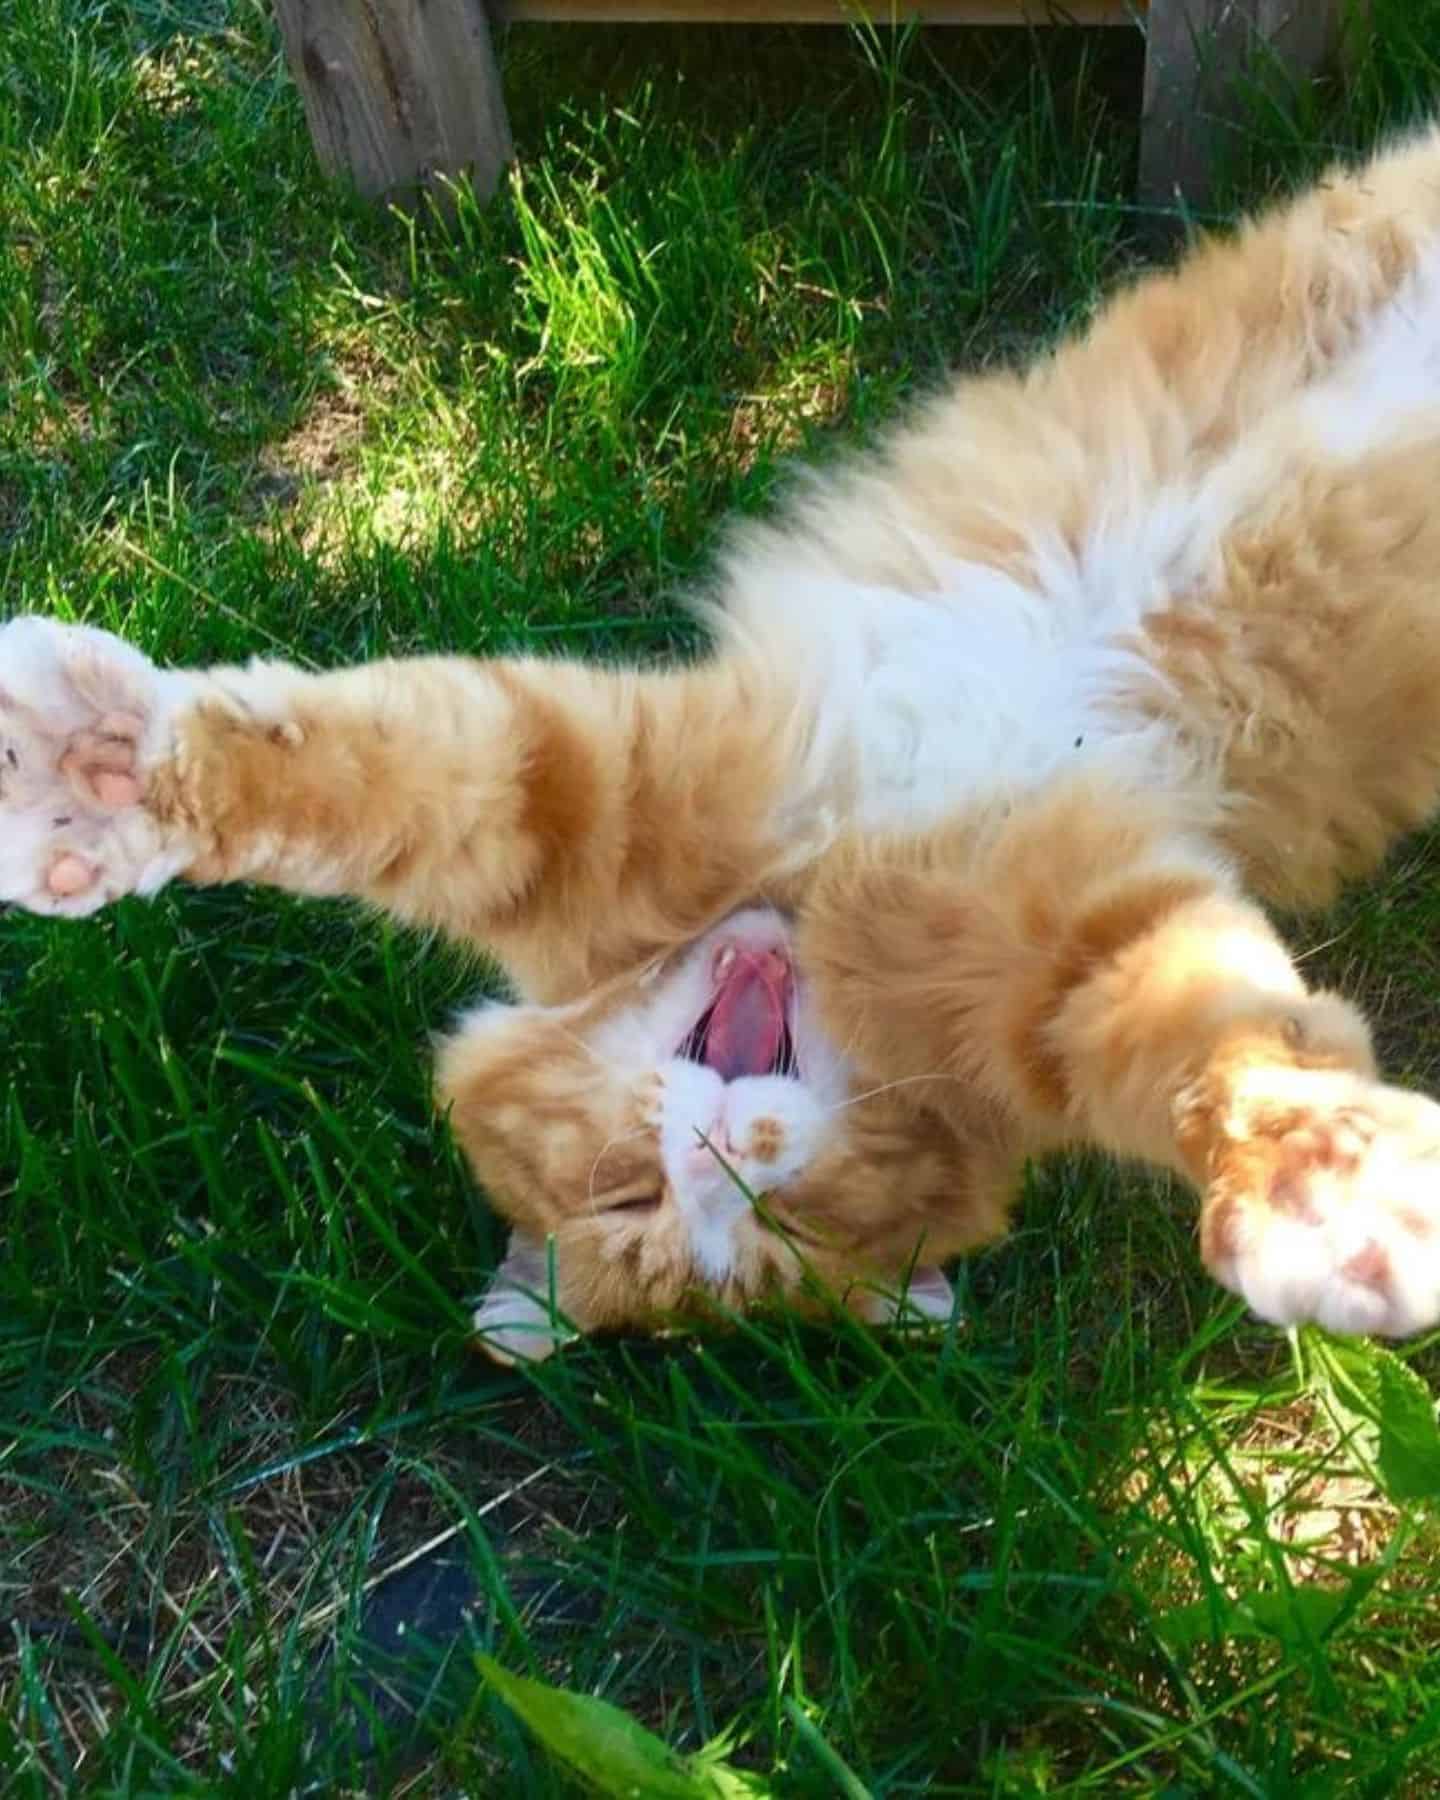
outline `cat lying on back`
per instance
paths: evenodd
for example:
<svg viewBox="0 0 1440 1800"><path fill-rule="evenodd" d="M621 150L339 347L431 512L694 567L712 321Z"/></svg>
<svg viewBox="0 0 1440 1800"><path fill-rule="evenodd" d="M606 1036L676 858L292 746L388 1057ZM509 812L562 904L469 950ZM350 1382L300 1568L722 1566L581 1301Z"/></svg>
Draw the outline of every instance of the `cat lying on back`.
<svg viewBox="0 0 1440 1800"><path fill-rule="evenodd" d="M800 492L775 522L739 534L716 577L709 659L664 673L523 660L413 659L314 675L281 665L166 673L108 634L30 618L0 630L0 898L70 918L177 877L349 894L492 949L523 998L465 1018L440 1052L439 1090L478 1177L515 1232L475 1323L497 1355L542 1355L565 1333L826 1287L866 1318L950 1312L941 1262L998 1234L1022 1159L1056 1145L1088 1144L1174 1170L1199 1190L1201 1255L1265 1319L1400 1334L1440 1321L1440 1106L1377 1082L1364 1021L1339 997L1309 991L1256 901L1318 904L1434 811L1440 794L1440 133L1381 157L1118 297L1085 335L1029 370L965 380L869 458Z"/></svg>

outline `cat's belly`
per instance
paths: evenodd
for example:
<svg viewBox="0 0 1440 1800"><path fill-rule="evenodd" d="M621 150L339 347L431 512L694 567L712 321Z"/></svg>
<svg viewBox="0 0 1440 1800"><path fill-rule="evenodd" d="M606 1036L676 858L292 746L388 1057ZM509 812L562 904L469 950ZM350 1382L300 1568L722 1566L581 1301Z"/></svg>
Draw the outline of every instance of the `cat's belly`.
<svg viewBox="0 0 1440 1800"><path fill-rule="evenodd" d="M833 589L824 596L826 654L811 665L817 684L810 697L818 723L811 779L842 802L850 822L869 832L921 830L963 807L1032 790L1061 772L1100 760L1141 780L1166 757L1153 717L1144 720L1126 708L1121 695L1141 670L1136 654L1122 647L1123 625L1133 622L1112 607L1077 622L1072 609L986 568L971 565L954 571L961 589L925 599L871 588Z"/></svg>
<svg viewBox="0 0 1440 1800"><path fill-rule="evenodd" d="M883 651L874 657L859 684L853 726L859 822L865 829L915 829L988 792L1029 789L1108 740L1114 729L1095 702L1093 660L1058 639L1053 624L1011 596L992 606L968 607L964 616L939 610L888 607Z"/></svg>
<svg viewBox="0 0 1440 1800"><path fill-rule="evenodd" d="M1181 480L1148 488L1129 470L1096 489L1088 529L1073 542L1038 528L1027 533L1027 579L911 541L928 577L924 593L821 578L804 570L747 612L742 625L777 668L794 669L813 728L809 752L798 769L782 826L819 812L867 831L921 831L959 810L1018 797L1068 770L1104 763L1109 776L1142 784L1188 782L1206 760L1183 741L1181 720L1155 701L1164 678L1145 659L1146 613L1183 595L1213 595L1221 578L1225 534L1263 491L1277 453L1268 433Z"/></svg>

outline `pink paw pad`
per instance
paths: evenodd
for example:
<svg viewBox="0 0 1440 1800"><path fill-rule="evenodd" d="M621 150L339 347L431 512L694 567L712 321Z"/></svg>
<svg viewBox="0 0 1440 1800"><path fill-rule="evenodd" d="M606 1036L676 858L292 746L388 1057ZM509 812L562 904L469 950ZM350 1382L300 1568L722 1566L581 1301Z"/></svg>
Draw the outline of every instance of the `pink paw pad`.
<svg viewBox="0 0 1440 1800"><path fill-rule="evenodd" d="M47 885L49 892L58 898L71 898L88 890L98 878L99 871L73 852L60 855L51 866L47 876Z"/></svg>
<svg viewBox="0 0 1440 1800"><path fill-rule="evenodd" d="M107 633L40 618L21 617L0 625L0 900L50 917L83 918L126 893L154 891L182 866L182 857L166 846L164 825L146 809L149 770L184 685L161 675L137 650Z"/></svg>

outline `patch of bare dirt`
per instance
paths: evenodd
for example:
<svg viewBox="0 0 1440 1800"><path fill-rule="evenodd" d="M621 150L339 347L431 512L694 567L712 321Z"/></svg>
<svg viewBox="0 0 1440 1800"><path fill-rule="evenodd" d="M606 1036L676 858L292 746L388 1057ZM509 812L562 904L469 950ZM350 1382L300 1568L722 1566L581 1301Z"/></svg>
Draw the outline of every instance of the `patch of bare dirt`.
<svg viewBox="0 0 1440 1800"><path fill-rule="evenodd" d="M365 410L354 390L341 388L319 396L300 423L282 439L262 450L252 491L264 505L288 506L298 499L306 483L325 483L343 476L353 467L364 432Z"/></svg>
<svg viewBox="0 0 1440 1800"><path fill-rule="evenodd" d="M1223 1456L1196 1437L1174 1445L1154 1438L1117 1485L1117 1501L1163 1525L1176 1515L1176 1499L1183 1498L1187 1515L1202 1521L1211 1574L1232 1600L1251 1594L1274 1548L1281 1550L1291 1581L1342 1588L1352 1571L1379 1562L1401 1519L1398 1511L1354 1457L1318 1404L1308 1396L1260 1410L1224 1445ZM1200 1600L1204 1591L1189 1550L1168 1557L1161 1534L1145 1535L1146 1577L1174 1604Z"/></svg>
<svg viewBox="0 0 1440 1800"><path fill-rule="evenodd" d="M811 427L836 423L846 411L848 392L843 380L797 377L773 392L740 396L735 406L726 435L738 472L748 473L762 456L784 456L802 446Z"/></svg>
<svg viewBox="0 0 1440 1800"><path fill-rule="evenodd" d="M140 1474L125 1444L136 1414L164 1401L163 1369L156 1361L114 1356L55 1409L56 1447L23 1469L0 1463L0 1609L11 1625L0 1640L0 1710L33 1736L41 1722L25 1719L36 1677L78 1771L129 1703L94 1640L129 1668L197 1765L214 1763L213 1719L225 1719L257 1656L272 1655L296 1632L318 1670L341 1628L380 1584L449 1546L468 1555L467 1517L449 1490L459 1493L510 1562L586 1512L585 1492L545 1450L543 1421L527 1420L524 1452L485 1440L482 1454L414 1456L414 1446L371 1441L344 1419L313 1437L299 1430L291 1401L269 1380L236 1375L223 1378L207 1397L207 1411L225 1421L218 1448L219 1469L195 1470L177 1460Z"/></svg>

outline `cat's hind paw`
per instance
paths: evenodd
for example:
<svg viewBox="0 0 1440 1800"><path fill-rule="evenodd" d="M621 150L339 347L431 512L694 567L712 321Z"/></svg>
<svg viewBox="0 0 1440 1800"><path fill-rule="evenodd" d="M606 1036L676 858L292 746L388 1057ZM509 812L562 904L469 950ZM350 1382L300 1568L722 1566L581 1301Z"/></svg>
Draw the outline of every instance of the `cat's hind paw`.
<svg viewBox="0 0 1440 1800"><path fill-rule="evenodd" d="M862 1318L878 1327L894 1328L909 1333L933 1331L951 1324L956 1318L954 1290L942 1270L935 1266L917 1266L901 1276L891 1285L864 1286L852 1292L851 1303Z"/></svg>
<svg viewBox="0 0 1440 1800"><path fill-rule="evenodd" d="M1335 1332L1403 1336L1440 1322L1440 1106L1422 1096L1343 1071L1257 1068L1245 1072L1231 1098L1200 1223L1203 1257L1212 1274L1263 1319L1285 1325L1314 1321Z"/></svg>
<svg viewBox="0 0 1440 1800"><path fill-rule="evenodd" d="M105 631L23 616L0 627L0 900L44 915L82 917L126 893L153 893L183 867L187 855L144 804L149 773L169 749L174 714L188 689L189 677L161 672L141 652Z"/></svg>

